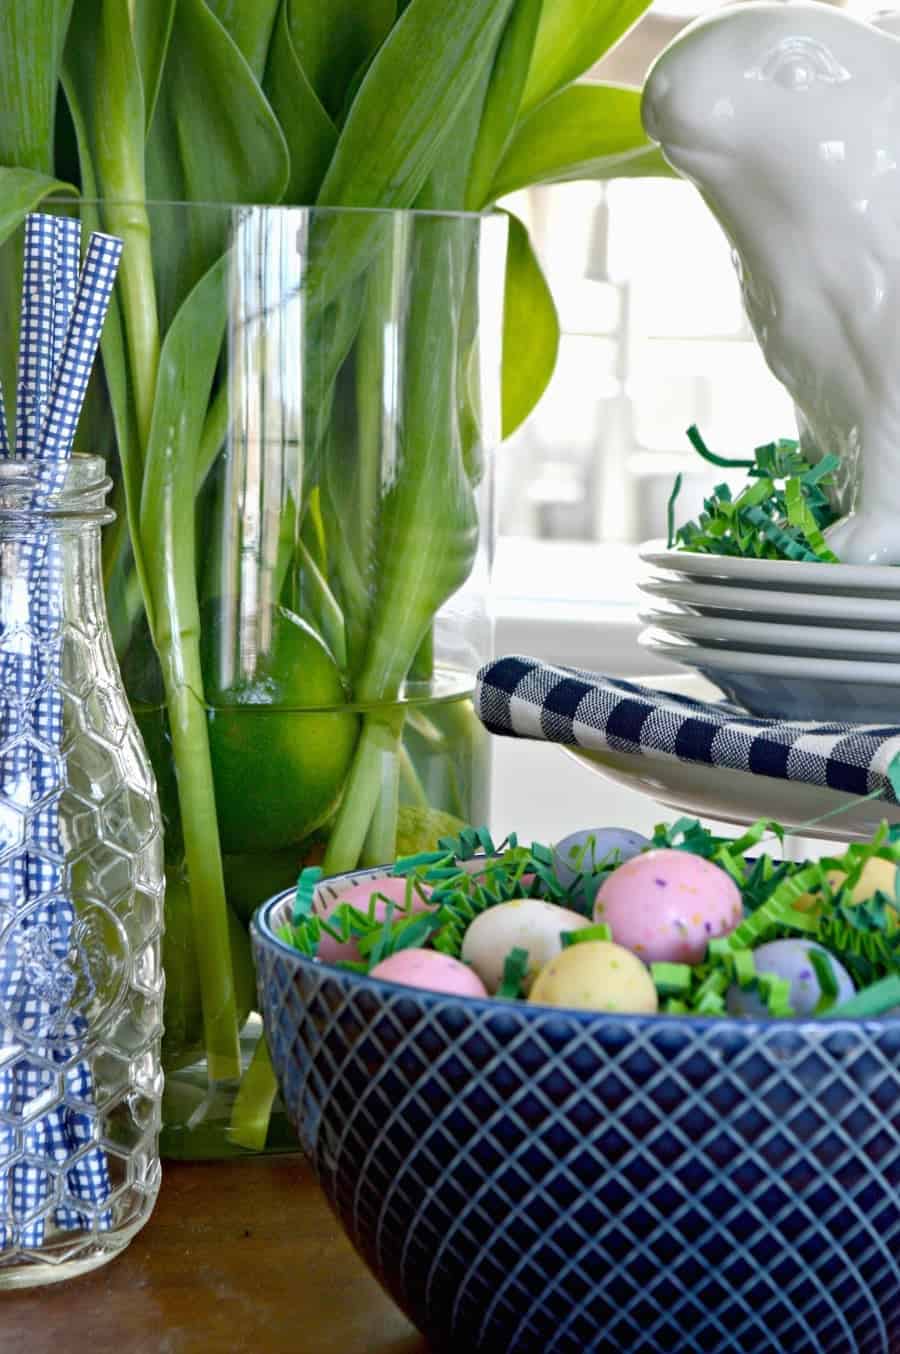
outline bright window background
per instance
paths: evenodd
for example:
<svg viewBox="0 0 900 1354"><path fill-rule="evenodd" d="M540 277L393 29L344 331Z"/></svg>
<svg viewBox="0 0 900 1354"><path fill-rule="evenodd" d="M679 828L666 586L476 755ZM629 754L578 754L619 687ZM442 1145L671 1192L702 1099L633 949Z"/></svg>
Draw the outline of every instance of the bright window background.
<svg viewBox="0 0 900 1354"><path fill-rule="evenodd" d="M737 280L724 236L694 189L680 182L646 180L601 184L573 184L522 194L511 205L528 221L559 310L562 337L556 375L538 407L506 447L500 458L501 533L549 538L632 542L664 533L667 500L677 472L685 477L678 515L693 514L722 473L708 469L688 444L684 431L696 422L710 446L726 455L742 456L750 447L794 431L792 407L786 393L769 372L743 317Z"/></svg>
<svg viewBox="0 0 900 1354"><path fill-rule="evenodd" d="M694 188L680 181L624 180L609 184L567 184L515 194L508 204L527 223L559 309L562 333L558 365L551 386L530 418L508 443L499 458L500 534L529 538L631 543L665 534L667 501L677 472L684 475L676 515L679 521L697 515L705 495L727 475L704 464L686 441L686 428L696 422L709 446L724 455L742 457L756 445L796 433L791 400L769 371L744 318L737 280L726 239ZM693 13L716 7L714 1L663 0L593 76L640 84L650 61ZM861 0L844 7L864 16L879 7Z"/></svg>

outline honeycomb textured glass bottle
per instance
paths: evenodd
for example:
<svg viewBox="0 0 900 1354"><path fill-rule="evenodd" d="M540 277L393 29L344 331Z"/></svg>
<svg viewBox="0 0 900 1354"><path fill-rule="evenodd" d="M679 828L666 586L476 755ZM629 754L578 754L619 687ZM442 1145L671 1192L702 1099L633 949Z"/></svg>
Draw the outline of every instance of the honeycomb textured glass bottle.
<svg viewBox="0 0 900 1354"><path fill-rule="evenodd" d="M37 466L25 461L0 463L0 1289L69 1279L114 1257L146 1222L159 1186L158 1140L162 1081L160 1062L163 985L160 957L163 881L161 824L153 775L125 696L108 629L101 579L100 527L112 517L104 505L109 484L100 458L74 457L61 490L43 501L35 495Z"/></svg>

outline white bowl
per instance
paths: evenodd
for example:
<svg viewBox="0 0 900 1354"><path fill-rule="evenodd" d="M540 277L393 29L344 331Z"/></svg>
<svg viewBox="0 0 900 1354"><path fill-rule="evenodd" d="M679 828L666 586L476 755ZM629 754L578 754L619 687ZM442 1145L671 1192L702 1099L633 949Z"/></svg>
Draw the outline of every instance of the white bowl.
<svg viewBox="0 0 900 1354"><path fill-rule="evenodd" d="M640 634L639 643L651 653L699 671L733 700L753 714L768 718L784 718L801 721L838 721L844 723L887 723L900 725L900 667L897 663L761 653L706 647L651 629Z"/></svg>
<svg viewBox="0 0 900 1354"><path fill-rule="evenodd" d="M700 614L718 614L738 618L777 617L784 623L813 624L824 623L864 629L879 626L887 629L900 627L900 599L889 600L840 594L836 596L727 586L713 579L698 581L673 576L662 579L649 579L640 583L641 592L655 598L662 598Z"/></svg>
<svg viewBox="0 0 900 1354"><path fill-rule="evenodd" d="M735 584L799 592L862 593L874 597L900 597L900 568L888 566L829 564L817 562L758 560L735 557L708 555L666 548L662 541L651 541L640 547L639 556L642 561L656 568L688 577L726 580Z"/></svg>
<svg viewBox="0 0 900 1354"><path fill-rule="evenodd" d="M889 630L855 630L850 641L845 627L812 626L787 623L777 618L759 620L730 618L719 616L698 616L658 609L641 611L639 618L642 623L665 633L715 647L729 647L758 653L835 655L846 656L849 650L860 661L900 661L900 628Z"/></svg>
<svg viewBox="0 0 900 1354"><path fill-rule="evenodd" d="M802 835L833 841L869 840L882 820L900 823L900 807L884 800L851 795L822 786L762 775L743 770L683 762L670 755L648 751L637 753L608 749L597 751L566 745L563 750L613 782L640 791L671 810L740 825L749 824L761 818L773 818L785 826L802 829ZM698 673L687 675L648 676L635 679L652 689L672 692L705 702L719 698L719 690Z"/></svg>

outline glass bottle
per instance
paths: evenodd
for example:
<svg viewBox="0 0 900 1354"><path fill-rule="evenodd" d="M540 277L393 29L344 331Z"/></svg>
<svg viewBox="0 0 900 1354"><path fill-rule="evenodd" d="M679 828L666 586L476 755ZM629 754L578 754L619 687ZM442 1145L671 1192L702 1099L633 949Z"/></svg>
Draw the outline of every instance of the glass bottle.
<svg viewBox="0 0 900 1354"><path fill-rule="evenodd" d="M110 484L100 457L75 456L60 491L36 500L40 465L25 460L0 462L0 1290L66 1279L104 1263L124 1248L149 1217L158 1190L163 978L160 959L163 889L162 831L154 778L126 699L110 638L102 585L100 528L113 517L104 504Z"/></svg>

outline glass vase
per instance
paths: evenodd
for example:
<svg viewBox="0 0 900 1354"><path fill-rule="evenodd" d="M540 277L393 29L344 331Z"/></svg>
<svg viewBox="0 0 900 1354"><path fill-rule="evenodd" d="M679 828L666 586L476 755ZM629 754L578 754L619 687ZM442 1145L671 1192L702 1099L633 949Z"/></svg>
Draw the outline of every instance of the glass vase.
<svg viewBox="0 0 900 1354"><path fill-rule="evenodd" d="M110 484L100 457L74 457L62 488L34 507L38 462L0 461L0 1290L53 1282L90 1270L118 1254L148 1219L160 1184L158 1141L162 1087L160 1052L163 994L160 946L163 894L162 832L153 775L124 692L108 630L101 578L100 527L111 519L104 503Z"/></svg>
<svg viewBox="0 0 900 1354"><path fill-rule="evenodd" d="M215 207L154 203L142 213L119 298L124 344L107 346L87 428L106 451L131 523L106 538L105 570L111 622L129 696L156 770L165 824L167 873L164 1156L211 1157L296 1145L278 1103L260 1032L247 928L253 909L313 863L333 873L429 848L462 823L486 821L489 790L487 740L471 708L474 673L490 652L491 628L486 598L493 539L491 452L499 439L505 220L459 213ZM121 442L131 412L143 406L140 337L152 302L162 343L139 504L129 477L135 460ZM95 224L127 235L133 220L109 204L86 204Z"/></svg>

